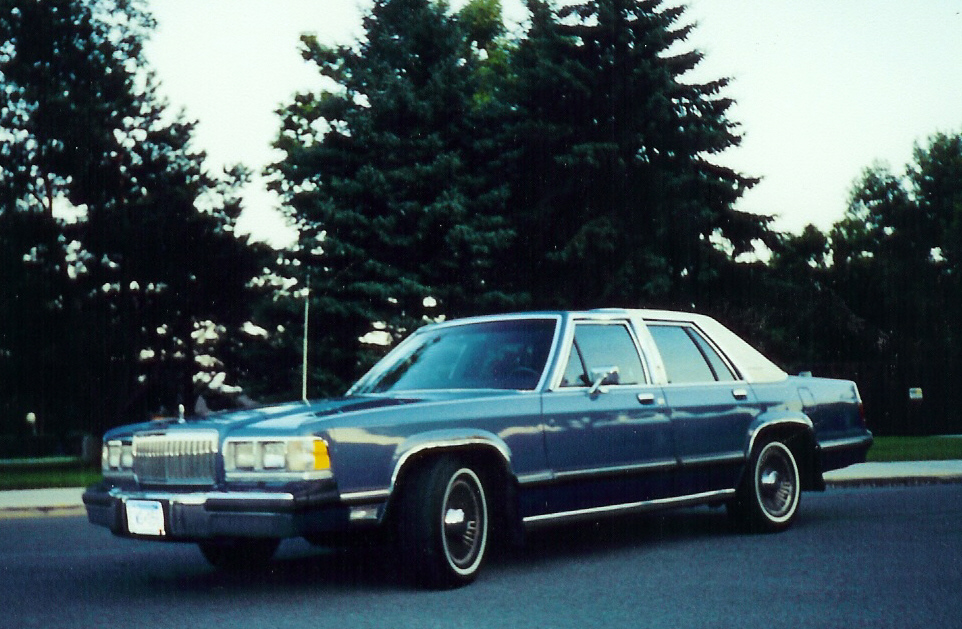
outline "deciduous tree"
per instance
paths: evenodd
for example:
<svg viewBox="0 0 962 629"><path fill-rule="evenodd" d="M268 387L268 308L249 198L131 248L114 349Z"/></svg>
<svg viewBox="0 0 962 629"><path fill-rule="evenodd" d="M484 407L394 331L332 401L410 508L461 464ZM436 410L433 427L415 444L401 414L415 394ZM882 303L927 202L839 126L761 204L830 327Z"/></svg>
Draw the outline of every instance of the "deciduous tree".
<svg viewBox="0 0 962 629"><path fill-rule="evenodd" d="M0 94L0 216L13 267L4 273L0 361L5 372L16 376L0 385L17 391L5 414L14 419L24 411L43 404L48 430L99 429L118 421L141 418L162 407L174 413L179 402L190 408L200 384L194 376L218 362L213 357L206 367L194 360L203 350L204 330L240 326L245 314L244 286L256 268L249 247L232 233L241 206L232 189L244 176L241 170L216 178L206 171L203 154L191 149L193 125L172 113L156 92L156 81L143 55L143 44L154 23L139 0L3 0L0 22L0 72L4 81Z"/></svg>

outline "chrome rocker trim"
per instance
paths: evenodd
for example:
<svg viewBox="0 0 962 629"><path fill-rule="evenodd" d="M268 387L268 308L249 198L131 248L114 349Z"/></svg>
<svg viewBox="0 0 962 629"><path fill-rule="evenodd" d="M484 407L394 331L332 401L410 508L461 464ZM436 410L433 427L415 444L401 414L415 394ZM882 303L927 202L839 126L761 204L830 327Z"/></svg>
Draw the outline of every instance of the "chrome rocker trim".
<svg viewBox="0 0 962 629"><path fill-rule="evenodd" d="M724 500L735 495L735 489L726 489L684 496L604 506L525 517L523 521L524 527L529 530L563 521L575 521L607 516L621 515L645 512L670 507L682 507Z"/></svg>

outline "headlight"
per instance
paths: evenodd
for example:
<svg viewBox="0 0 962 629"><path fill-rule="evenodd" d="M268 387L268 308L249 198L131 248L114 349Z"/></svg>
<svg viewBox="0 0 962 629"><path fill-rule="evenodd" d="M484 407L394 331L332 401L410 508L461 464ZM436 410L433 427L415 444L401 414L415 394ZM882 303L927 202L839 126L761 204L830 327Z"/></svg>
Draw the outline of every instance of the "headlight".
<svg viewBox="0 0 962 629"><path fill-rule="evenodd" d="M253 442L241 442L232 444L227 449L227 453L233 454L232 460L234 468L244 470L252 470L256 468L256 456L255 452L257 444ZM225 461L227 460L225 452ZM226 468L231 470L231 467Z"/></svg>
<svg viewBox="0 0 962 629"><path fill-rule="evenodd" d="M263 452L263 467L265 470L270 469L285 469L287 462L287 451L290 446L284 442L266 442L262 444Z"/></svg>
<svg viewBox="0 0 962 629"><path fill-rule="evenodd" d="M133 452L131 443L118 440L111 440L104 444L102 452L102 470L104 474L131 473L133 468Z"/></svg>
<svg viewBox="0 0 962 629"><path fill-rule="evenodd" d="M314 479L330 477L331 464L327 444L323 439L312 437L298 437L285 439L268 438L246 439L228 439L225 443L223 452L225 472L228 480L281 479Z"/></svg>

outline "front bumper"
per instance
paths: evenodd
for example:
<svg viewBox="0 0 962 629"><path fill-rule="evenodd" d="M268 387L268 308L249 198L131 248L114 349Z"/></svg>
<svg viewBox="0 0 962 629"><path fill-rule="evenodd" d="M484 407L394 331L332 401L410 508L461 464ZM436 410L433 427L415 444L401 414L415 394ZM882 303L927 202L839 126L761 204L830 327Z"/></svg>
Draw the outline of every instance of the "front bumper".
<svg viewBox="0 0 962 629"><path fill-rule="evenodd" d="M194 541L222 537L283 538L343 530L351 525L351 508L340 502L335 487L272 491L198 491L178 492L159 490L129 490L102 484L88 488L83 497L89 522L109 528L116 535L176 541ZM126 504L131 500L156 502L162 507L164 522L163 531L155 535L137 535L130 532Z"/></svg>

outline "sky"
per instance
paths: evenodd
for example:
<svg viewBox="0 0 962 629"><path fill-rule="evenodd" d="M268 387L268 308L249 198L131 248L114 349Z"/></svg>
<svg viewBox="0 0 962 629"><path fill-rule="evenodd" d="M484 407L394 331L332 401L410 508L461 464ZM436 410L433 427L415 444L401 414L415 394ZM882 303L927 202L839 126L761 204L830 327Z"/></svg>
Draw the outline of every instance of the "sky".
<svg viewBox="0 0 962 629"><path fill-rule="evenodd" d="M688 0L687 20L697 25L687 43L705 53L705 59L686 80L733 79L725 94L736 101L728 117L741 125L742 144L713 159L763 181L740 199L737 209L776 216L775 229L799 233L809 223L825 231L843 216L852 185L864 169L879 161L900 173L912 159L913 146L937 132L962 133L962 0ZM300 91L319 89L321 76L298 54L299 34L312 31L326 44L349 44L362 36L361 17L371 2L364 0L148 0L158 25L146 51L170 104L198 122L195 147L206 151L212 167L242 163L257 171L281 157L269 147L280 126L275 111ZM277 212L278 200L267 192L260 177L245 192L247 206L238 228L277 245L289 244L295 235ZM525 15L519 0L502 0L509 21L520 23Z"/></svg>

